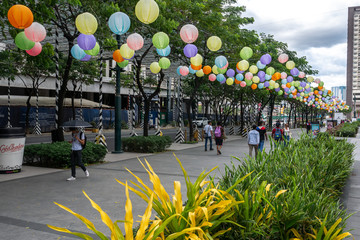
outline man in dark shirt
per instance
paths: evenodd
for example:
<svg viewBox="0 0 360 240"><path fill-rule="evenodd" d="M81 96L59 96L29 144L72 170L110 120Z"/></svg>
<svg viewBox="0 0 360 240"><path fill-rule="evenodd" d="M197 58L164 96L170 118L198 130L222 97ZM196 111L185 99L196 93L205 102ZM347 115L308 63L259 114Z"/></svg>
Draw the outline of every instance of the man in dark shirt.
<svg viewBox="0 0 360 240"><path fill-rule="evenodd" d="M307 123L306 122L307 134L309 133L310 130L311 132L311 124L309 119Z"/></svg>
<svg viewBox="0 0 360 240"><path fill-rule="evenodd" d="M259 149L257 150L261 151L263 150L265 138L267 141L268 139L265 126L264 125L264 121L260 121L259 126L255 129L259 132L260 136L260 138Z"/></svg>

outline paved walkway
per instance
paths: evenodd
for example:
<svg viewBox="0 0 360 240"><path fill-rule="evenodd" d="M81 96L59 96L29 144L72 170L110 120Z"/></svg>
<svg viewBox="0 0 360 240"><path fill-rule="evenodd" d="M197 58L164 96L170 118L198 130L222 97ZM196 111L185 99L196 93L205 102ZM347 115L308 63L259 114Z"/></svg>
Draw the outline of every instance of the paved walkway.
<svg viewBox="0 0 360 240"><path fill-rule="evenodd" d="M64 181L70 174L70 170L57 170L24 166L21 173L6 175L0 175L0 233L1 239L76 239L67 234L58 233L48 228L46 224L54 225L88 233L92 232L84 226L80 220L56 206L53 202L57 202L62 204L93 221L98 230L108 233L108 229L102 223L96 210L93 209L88 201L82 194L82 189L108 213L113 220L119 220L124 219L125 194L124 187L116 182L115 178L124 181L134 178L124 169L127 168L131 170L146 182L149 183L147 174L138 161L137 156L147 159L159 176L169 194L173 193L173 181L181 181L183 186L182 193L186 195L183 177L179 166L174 157L173 151L182 162L189 175L193 180L204 170L219 166L219 170L214 171L216 175L220 176L225 164L229 164L233 161L232 156L242 157L248 153L248 147L245 139L231 135L224 145L221 155L216 155L215 151L204 151L202 143L192 145L174 144L170 148L174 150L159 154L150 154L142 155L130 153L118 154L107 154L106 159L107 163L89 166L90 177L86 178L78 168L77 180L73 182ZM355 210L360 210L360 195L358 191L360 186L360 162L356 162L354 172L359 174L350 178L344 197L345 201L351 212ZM133 194L130 194L133 206L133 216L142 215L146 206L143 200ZM360 215L355 215L347 222L353 227L360 223ZM359 226L354 232L355 239L360 239ZM360 161L360 151L357 150L355 159ZM295 130L295 136L299 134L300 130Z"/></svg>

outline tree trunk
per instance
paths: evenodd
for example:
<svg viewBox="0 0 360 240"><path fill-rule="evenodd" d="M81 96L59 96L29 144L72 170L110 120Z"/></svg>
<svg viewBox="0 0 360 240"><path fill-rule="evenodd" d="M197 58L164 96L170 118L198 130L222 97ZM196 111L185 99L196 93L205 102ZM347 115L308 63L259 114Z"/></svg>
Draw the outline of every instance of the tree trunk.
<svg viewBox="0 0 360 240"><path fill-rule="evenodd" d="M149 99L144 101L144 123L143 136L147 137L148 136L148 132L149 126L148 128L149 122L149 117L150 105L151 99L150 101Z"/></svg>
<svg viewBox="0 0 360 240"><path fill-rule="evenodd" d="M26 120L25 127L25 131L28 135L30 132L30 128L29 115L31 107L30 101L32 96L30 95L32 94L29 94L26 102L26 107L27 105L26 112Z"/></svg>
<svg viewBox="0 0 360 240"><path fill-rule="evenodd" d="M185 103L186 105L187 116L189 125L189 141L193 141L193 129L192 122L191 107L191 98L189 101Z"/></svg>
<svg viewBox="0 0 360 240"><path fill-rule="evenodd" d="M243 97L243 93L241 93L240 96L240 125L241 133L244 129L244 110Z"/></svg>
<svg viewBox="0 0 360 240"><path fill-rule="evenodd" d="M272 128L273 122L272 120L274 107L276 96L271 96L270 105L269 121L269 130L273 129Z"/></svg>

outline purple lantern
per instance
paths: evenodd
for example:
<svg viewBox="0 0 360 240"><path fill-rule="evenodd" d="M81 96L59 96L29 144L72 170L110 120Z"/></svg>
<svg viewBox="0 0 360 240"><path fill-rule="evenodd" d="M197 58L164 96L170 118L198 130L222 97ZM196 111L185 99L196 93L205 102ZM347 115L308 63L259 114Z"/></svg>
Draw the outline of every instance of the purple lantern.
<svg viewBox="0 0 360 240"><path fill-rule="evenodd" d="M241 74L245 72L246 71L241 71L236 68L237 73L240 73Z"/></svg>
<svg viewBox="0 0 360 240"><path fill-rule="evenodd" d="M299 70L296 68L294 68L290 70L291 75L296 76L300 75L299 74Z"/></svg>
<svg viewBox="0 0 360 240"><path fill-rule="evenodd" d="M91 50L95 47L96 43L96 38L92 35L90 35L80 34L77 39L77 42L81 49L86 50Z"/></svg>
<svg viewBox="0 0 360 240"><path fill-rule="evenodd" d="M232 69L228 69L226 73L227 76L230 77L234 77L235 75L235 71Z"/></svg>
<svg viewBox="0 0 360 240"><path fill-rule="evenodd" d="M300 93L297 93L297 97L300 97L301 96Z"/></svg>
<svg viewBox="0 0 360 240"><path fill-rule="evenodd" d="M270 55L269 54L265 54L261 56L260 61L262 64L266 65L270 63L272 59Z"/></svg>
<svg viewBox="0 0 360 240"><path fill-rule="evenodd" d="M306 83L305 82L301 82L300 85L300 86L304 88L306 85Z"/></svg>
<svg viewBox="0 0 360 240"><path fill-rule="evenodd" d="M322 95L324 93L321 91L319 91L319 95Z"/></svg>
<svg viewBox="0 0 360 240"><path fill-rule="evenodd" d="M189 58L194 57L195 57L198 52L198 51L197 47L193 44L188 44L184 47L183 51L185 56Z"/></svg>
<svg viewBox="0 0 360 240"><path fill-rule="evenodd" d="M278 92L280 91L280 88L275 88L275 91Z"/></svg>
<svg viewBox="0 0 360 240"><path fill-rule="evenodd" d="M262 83L265 82L266 78L265 80L265 77L261 77L263 78L260 78L260 82Z"/></svg>
<svg viewBox="0 0 360 240"><path fill-rule="evenodd" d="M293 77L292 76L288 76L287 78L287 82L289 82L289 83L293 81Z"/></svg>
<svg viewBox="0 0 360 240"><path fill-rule="evenodd" d="M91 55L85 55L85 57L80 60L82 61L89 61L91 59Z"/></svg>
<svg viewBox="0 0 360 240"><path fill-rule="evenodd" d="M264 84L265 87L269 87L270 85L268 81L267 80Z"/></svg>
<svg viewBox="0 0 360 240"><path fill-rule="evenodd" d="M257 75L260 79L263 78L265 79L265 75L266 75L264 71L259 71L257 74Z"/></svg>

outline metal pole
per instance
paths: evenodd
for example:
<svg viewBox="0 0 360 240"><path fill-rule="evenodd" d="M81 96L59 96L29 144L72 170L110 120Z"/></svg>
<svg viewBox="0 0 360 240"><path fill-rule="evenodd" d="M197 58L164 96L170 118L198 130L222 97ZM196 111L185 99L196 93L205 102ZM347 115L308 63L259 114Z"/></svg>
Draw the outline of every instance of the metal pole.
<svg viewBox="0 0 360 240"><path fill-rule="evenodd" d="M172 82L171 78L168 78L167 85L168 89L167 90L167 113L168 113L167 117L167 121L168 125L170 123L170 119L171 105L171 82Z"/></svg>
<svg viewBox="0 0 360 240"><path fill-rule="evenodd" d="M120 78L121 69L117 64L116 66L116 80L115 99L115 151L112 152L115 153L122 153L121 134L121 95L120 91L121 87ZM118 49L120 49L120 35L116 35L117 45L118 43Z"/></svg>
<svg viewBox="0 0 360 240"><path fill-rule="evenodd" d="M353 98L354 96L354 108L353 106L354 110L353 108L354 112L354 118L356 118L356 97L354 93Z"/></svg>

